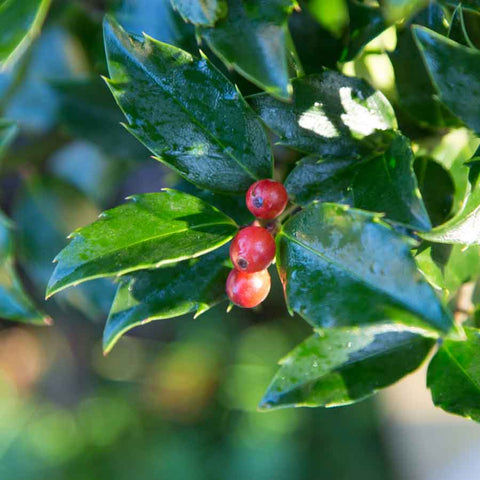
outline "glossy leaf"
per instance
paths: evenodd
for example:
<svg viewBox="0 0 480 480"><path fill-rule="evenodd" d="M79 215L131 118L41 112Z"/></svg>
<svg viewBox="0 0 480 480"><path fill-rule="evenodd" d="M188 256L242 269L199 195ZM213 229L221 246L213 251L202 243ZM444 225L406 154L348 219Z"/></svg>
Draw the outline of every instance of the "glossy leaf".
<svg viewBox="0 0 480 480"><path fill-rule="evenodd" d="M480 96L480 51L472 48L466 47L428 29L416 26L414 32L417 43L440 99L449 109L469 127L478 134L480 133L480 112L477 100Z"/></svg>
<svg viewBox="0 0 480 480"><path fill-rule="evenodd" d="M397 44L395 50L389 53L395 75L395 85L398 92L398 101L399 105L408 117L422 125L438 127L453 126L459 126L460 122L437 98L436 91L415 41L411 26L415 24L425 25L441 34L447 34L446 20L445 13L441 6L432 2L428 7L403 25L397 28Z"/></svg>
<svg viewBox="0 0 480 480"><path fill-rule="evenodd" d="M417 368L425 358L435 341L417 332L387 325L358 328L320 330L299 345L280 362L281 366L268 389L260 404L262 409L294 406L329 407L351 404L373 394L379 390L394 383Z"/></svg>
<svg viewBox="0 0 480 480"><path fill-rule="evenodd" d="M419 192L413 169L414 157L407 139L401 136L396 136L387 152L368 160L353 163L349 160L324 161L311 157L306 157L294 168L285 181L285 185L292 201L305 206L315 200L347 204L362 209L384 213L387 219L397 222L418 230L429 230L431 226L428 215Z"/></svg>
<svg viewBox="0 0 480 480"><path fill-rule="evenodd" d="M72 135L96 144L108 155L121 158L145 158L149 152L119 124L124 118L113 99L104 82L99 78L91 79L53 82L52 86L57 94L60 101L60 119Z"/></svg>
<svg viewBox="0 0 480 480"><path fill-rule="evenodd" d="M55 256L67 243L67 235L74 229L96 220L100 212L96 206L83 194L69 183L45 174L41 176L31 176L17 193L12 213L15 224L16 241L19 261L39 296L44 294L53 269L52 260ZM109 279L99 279L74 289L62 292L55 297L55 302L63 308L74 308L90 319L95 320L107 316L116 288ZM89 164L83 161L83 169Z"/></svg>
<svg viewBox="0 0 480 480"><path fill-rule="evenodd" d="M51 319L38 311L27 295L14 269L13 250L13 241L12 226L6 217L0 211L0 318L26 323L39 325L50 324Z"/></svg>
<svg viewBox="0 0 480 480"><path fill-rule="evenodd" d="M293 99L291 103L281 102L265 94L261 94L250 97L253 107L272 131L280 137L279 144L288 146L309 154L331 157L358 158L366 149L361 140L379 131L396 129L396 121L393 109L385 97L362 80L345 76L333 71L327 70L320 74L310 75L293 81Z"/></svg>
<svg viewBox="0 0 480 480"><path fill-rule="evenodd" d="M185 21L198 25L205 26L213 26L218 20L226 15L227 11L227 0L171 0L174 7L180 14Z"/></svg>
<svg viewBox="0 0 480 480"><path fill-rule="evenodd" d="M99 220L72 233L72 242L56 257L57 265L47 288L47 297L52 295L65 288L91 279L125 274L132 271L156 267L199 256L215 249L229 241L237 230L236 224L227 216L196 197L170 190L159 193L144 194L131 197L128 203L103 213Z"/></svg>
<svg viewBox="0 0 480 480"><path fill-rule="evenodd" d="M314 327L326 327L373 324L391 322L447 332L453 327L450 313L440 302L432 289L417 269L407 241L372 214L340 205L314 203L287 222L277 236L277 265L284 288L289 310L298 313Z"/></svg>
<svg viewBox="0 0 480 480"><path fill-rule="evenodd" d="M7 65L12 62L22 54L39 34L47 13L51 0L4 0L0 5L0 67L4 68Z"/></svg>
<svg viewBox="0 0 480 480"><path fill-rule="evenodd" d="M480 333L477 329L465 327L467 340L462 342L450 340L444 340L441 346L429 365L427 377L427 385L431 391L434 404L448 412L470 418L476 421L480 421L480 372L478 366L480 362Z"/></svg>
<svg viewBox="0 0 480 480"><path fill-rule="evenodd" d="M199 315L226 298L225 289L225 283L232 266L228 263L228 247L223 247L196 259L188 260L174 265L152 270L145 270L130 276L120 283L104 330L103 343L104 352L108 353L123 334L135 327L152 321L166 319L194 312Z"/></svg>
<svg viewBox="0 0 480 480"><path fill-rule="evenodd" d="M185 178L201 187L216 191L233 192L244 192L254 180L272 176L272 158L266 135L260 123L234 86L204 58L200 60L194 59L190 54L175 47L161 43L147 36L141 41L127 35L123 29L115 23L106 21L104 31L110 77L108 84L129 122L128 129L157 156L159 160L171 167Z"/></svg>
<svg viewBox="0 0 480 480"><path fill-rule="evenodd" d="M296 4L296 0L275 0L267 2L245 2L241 0L227 0L228 10L227 16L216 24L214 28L201 28L200 33L214 53L228 66L233 68L248 79L270 94L280 99L285 100L289 99L291 91L288 75L287 50L288 30L287 23L289 15Z"/></svg>
<svg viewBox="0 0 480 480"><path fill-rule="evenodd" d="M469 189L461 211L448 221L429 232L422 234L422 238L429 241L434 242L452 244L458 243L464 245L480 245L480 184L478 176L470 179Z"/></svg>
<svg viewBox="0 0 480 480"><path fill-rule="evenodd" d="M350 0L347 2L350 19L348 37L345 47L343 51L341 61L345 62L353 60L363 48L367 44L386 29L388 26L384 19L381 8L367 4L361 3L356 0Z"/></svg>

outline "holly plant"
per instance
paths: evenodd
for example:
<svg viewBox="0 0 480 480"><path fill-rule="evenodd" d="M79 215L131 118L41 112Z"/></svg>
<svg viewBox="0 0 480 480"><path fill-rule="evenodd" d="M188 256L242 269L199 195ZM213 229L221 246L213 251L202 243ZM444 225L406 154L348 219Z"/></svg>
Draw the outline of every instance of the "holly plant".
<svg viewBox="0 0 480 480"><path fill-rule="evenodd" d="M222 301L227 309L255 308L262 317L262 302L270 292L271 276L279 276L291 322L306 321L312 334L285 356L259 404L260 409L300 406L332 407L352 404L403 378L429 359L427 382L434 404L452 413L480 421L480 332L475 307L480 266L480 139L480 3L476 1L365 1L299 2L295 0L171 0L158 9L176 18L176 34L143 34L114 11L102 20L107 71L104 80L122 114L125 129L151 152L154 158L181 178L173 188L133 195L70 235L70 242L57 254L46 297L94 279L111 278L118 288L104 328L103 347L106 355L123 335L138 325L191 313L197 317ZM76 88L77 102L92 102L91 95ZM68 96L70 86L60 84L53 87ZM118 127L112 121L103 132L87 132L96 136ZM455 143L463 138L461 156ZM104 88L98 81L91 92Z"/></svg>

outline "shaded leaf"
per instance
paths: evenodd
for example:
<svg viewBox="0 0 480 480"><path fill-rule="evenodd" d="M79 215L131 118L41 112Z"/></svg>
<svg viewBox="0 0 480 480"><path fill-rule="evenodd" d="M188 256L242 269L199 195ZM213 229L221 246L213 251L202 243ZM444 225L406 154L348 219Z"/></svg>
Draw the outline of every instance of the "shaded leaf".
<svg viewBox="0 0 480 480"><path fill-rule="evenodd" d="M428 0L379 0L386 19L390 23L396 22L409 17L417 11L421 9L428 4Z"/></svg>
<svg viewBox="0 0 480 480"><path fill-rule="evenodd" d="M428 215L419 192L413 169L414 157L407 139L402 136L396 136L388 150L383 154L362 162L353 162L349 160L324 161L307 156L294 168L285 181L285 185L292 201L305 206L315 200L347 204L362 209L384 213L388 219L419 230L429 230L431 226Z"/></svg>
<svg viewBox="0 0 480 480"><path fill-rule="evenodd" d="M2 157L2 156L14 138L17 132L17 128L16 123L5 120L0 119L0 162Z"/></svg>
<svg viewBox="0 0 480 480"><path fill-rule="evenodd" d="M288 146L309 154L319 155L323 157L348 157L355 159L369 149L360 141L378 131L396 129L396 121L393 109L385 97L362 80L345 76L333 71L327 70L320 74L311 75L292 81L294 93L292 103L281 102L265 94L261 94L250 97L253 107L272 131L280 137L279 144Z"/></svg>
<svg viewBox="0 0 480 480"><path fill-rule="evenodd" d="M415 26L413 30L417 43L440 99L449 109L469 127L478 134L480 133L480 108L477 100L480 96L480 51L475 49L466 47L455 42L426 28Z"/></svg>
<svg viewBox="0 0 480 480"><path fill-rule="evenodd" d="M223 247L196 259L188 260L174 265L152 270L144 270L129 277L120 283L105 327L103 339L103 347L105 354L110 351L122 335L136 326L156 320L171 318L193 312L199 315L226 298L225 289L225 283L231 268L228 258L228 247Z"/></svg>
<svg viewBox="0 0 480 480"><path fill-rule="evenodd" d="M27 295L14 269L13 250L13 237L11 229L11 225L7 218L0 211L0 318L26 323L39 325L50 324L52 320L37 310Z"/></svg>
<svg viewBox="0 0 480 480"><path fill-rule="evenodd" d="M291 91L288 75L287 50L288 30L287 24L289 15L296 4L296 0L274 0L267 2L245 2L241 0L227 0L228 8L228 15L216 24L214 28L201 28L200 33L214 53L228 66L233 68L248 79L270 94L280 99L289 99Z"/></svg>
<svg viewBox="0 0 480 480"><path fill-rule="evenodd" d="M277 236L277 266L284 287L289 310L296 312L315 327L329 327L394 322L447 332L452 328L451 315L441 303L430 286L417 269L406 239L381 222L378 217L363 211L328 203L320 204L316 203L309 206L287 222Z"/></svg>
<svg viewBox="0 0 480 480"><path fill-rule="evenodd" d="M477 329L466 327L465 332L468 340L460 342L451 340L444 340L441 346L429 365L427 376L427 385L431 391L434 404L448 412L466 417L476 421L480 421L480 371L478 367L480 363L480 333Z"/></svg>
<svg viewBox="0 0 480 480"><path fill-rule="evenodd" d="M416 332L390 326L381 325L360 328L342 329L328 329L319 331L299 345L280 362L281 366L268 389L260 404L260 408L273 408L293 406L317 406L330 407L351 404L373 394L379 390L394 383L417 368L425 358L435 341Z"/></svg>
<svg viewBox="0 0 480 480"><path fill-rule="evenodd" d="M227 14L227 0L171 0L174 7L180 14L185 21L198 25L205 26L212 26L221 18Z"/></svg>
<svg viewBox="0 0 480 480"><path fill-rule="evenodd" d="M106 21L105 26L105 42L111 79L108 84L129 122L128 129L162 161L188 180L201 187L217 191L234 192L244 192L254 180L272 176L272 158L266 135L259 121L248 107L235 87L205 59L196 60L190 54L175 47L161 43L147 36L143 42L127 35L117 24Z"/></svg>
<svg viewBox="0 0 480 480"><path fill-rule="evenodd" d="M72 233L70 244L60 252L56 259L57 264L47 287L47 297L52 295L65 288L91 279L125 274L132 271L156 267L199 256L215 249L229 241L234 235L237 229L236 224L227 216L196 197L171 190L162 192L138 195L130 197L130 202L102 213L99 220Z"/></svg>
<svg viewBox="0 0 480 480"><path fill-rule="evenodd" d="M0 67L3 68L10 63L16 60L28 47L39 34L47 13L51 0L4 0L0 5Z"/></svg>

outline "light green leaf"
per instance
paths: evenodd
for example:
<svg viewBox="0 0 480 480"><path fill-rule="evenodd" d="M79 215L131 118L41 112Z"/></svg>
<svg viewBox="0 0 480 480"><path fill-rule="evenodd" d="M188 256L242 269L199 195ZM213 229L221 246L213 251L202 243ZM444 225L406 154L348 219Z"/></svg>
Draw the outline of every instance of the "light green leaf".
<svg viewBox="0 0 480 480"><path fill-rule="evenodd" d="M105 21L104 32L110 77L108 84L129 122L128 129L162 161L188 180L203 188L226 192L244 192L256 179L269 178L272 174L272 156L266 135L259 121L234 86L204 58L197 60L188 53L175 47L164 44L146 36L143 42L127 35L123 29L112 21Z"/></svg>
<svg viewBox="0 0 480 480"><path fill-rule="evenodd" d="M215 249L229 241L236 234L237 227L234 221L216 209L198 198L179 192L168 190L163 192L138 195L130 197L130 202L101 214L100 219L92 224L77 230L71 235L72 241L56 258L57 264L47 288L48 297L67 287L96 278L125 274L133 271L163 266L182 260L197 257Z"/></svg>
<svg viewBox="0 0 480 480"><path fill-rule="evenodd" d="M289 309L298 313L314 327L328 327L373 324L391 322L445 332L452 328L451 314L441 303L428 283L423 279L410 252L410 246L406 239L384 224L373 214L339 205L315 203L309 206L287 222L277 236L277 265L284 288Z"/></svg>
<svg viewBox="0 0 480 480"><path fill-rule="evenodd" d="M152 270L145 270L130 276L120 283L105 327L103 339L103 348L105 354L109 352L123 334L135 327L152 321L166 319L194 312L199 315L226 298L225 289L225 283L232 266L228 263L228 247L223 247L197 259L187 260L174 265Z"/></svg>
<svg viewBox="0 0 480 480"><path fill-rule="evenodd" d="M180 14L185 21L202 26L213 26L216 22L227 14L227 0L171 0L173 6Z"/></svg>
<svg viewBox="0 0 480 480"><path fill-rule="evenodd" d="M386 19L388 23L393 23L403 19L407 19L417 11L423 8L428 4L428 0L381 0L380 3Z"/></svg>
<svg viewBox="0 0 480 480"><path fill-rule="evenodd" d="M215 24L213 28L200 28L200 33L214 53L228 66L234 69L268 93L282 100L290 99L291 89L288 76L287 48L288 32L287 22L292 9L297 5L296 0L273 0L266 2L245 2L241 0L227 0L228 8L228 13L226 17Z"/></svg>
<svg viewBox="0 0 480 480"><path fill-rule="evenodd" d="M305 153L327 157L358 158L370 149L360 141L380 131L395 129L397 125L393 109L385 97L362 80L345 76L336 72L327 70L320 74L316 74L297 79L292 82L294 92L292 102L288 103L281 102L265 94L261 94L250 97L252 105L270 129L280 137L279 143L299 150Z"/></svg>
<svg viewBox="0 0 480 480"><path fill-rule="evenodd" d="M327 407L346 405L359 401L383 388L392 384L417 368L425 358L435 342L433 338L426 338L418 332L386 325L358 328L320 330L299 345L280 362L281 366L260 403L262 409L294 406Z"/></svg>
<svg viewBox="0 0 480 480"><path fill-rule="evenodd" d="M437 353L430 363L427 376L427 385L431 391L434 404L448 412L475 420L480 421L480 330L466 327L467 340L462 342L450 340L444 340Z"/></svg>
<svg viewBox="0 0 480 480"><path fill-rule="evenodd" d="M47 316L37 310L27 295L14 269L12 225L2 212L0 212L0 318L31 324L40 325L51 324L51 319Z"/></svg>
<svg viewBox="0 0 480 480"><path fill-rule="evenodd" d="M431 223L419 192L413 169L414 158L408 139L400 135L395 137L387 151L380 155L364 161L352 163L350 159L326 161L312 157L306 157L294 168L285 181L285 185L292 201L305 206L315 200L347 204L361 209L383 213L388 219L417 230L431 230Z"/></svg>
<svg viewBox="0 0 480 480"><path fill-rule="evenodd" d="M480 135L480 108L477 100L480 96L480 51L475 49L463 46L431 30L415 25L413 29L417 43L440 99L449 109L469 127Z"/></svg>
<svg viewBox="0 0 480 480"><path fill-rule="evenodd" d="M39 34L47 13L51 0L3 0L0 4L0 70L16 60L28 47Z"/></svg>

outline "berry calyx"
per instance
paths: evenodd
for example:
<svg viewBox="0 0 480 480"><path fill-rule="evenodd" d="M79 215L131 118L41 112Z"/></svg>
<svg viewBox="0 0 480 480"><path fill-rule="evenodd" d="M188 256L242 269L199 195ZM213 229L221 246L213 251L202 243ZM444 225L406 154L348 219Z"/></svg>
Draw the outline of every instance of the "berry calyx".
<svg viewBox="0 0 480 480"><path fill-rule="evenodd" d="M235 305L245 308L252 308L260 304L267 296L270 290L271 284L271 279L267 270L251 273L244 272L233 269L228 276L226 284L226 291L229 298Z"/></svg>
<svg viewBox="0 0 480 480"><path fill-rule="evenodd" d="M250 273L257 272L265 269L270 265L274 258L276 249L275 242L271 234L265 228L257 226L249 226L240 230L233 240L230 247L230 257L232 262L237 270Z"/></svg>
<svg viewBox="0 0 480 480"><path fill-rule="evenodd" d="M288 194L285 188L281 183L269 179L265 179L253 183L248 190L246 196L246 201L247 207L253 215L259 218L266 219L273 219L280 215L284 210L288 202Z"/></svg>

